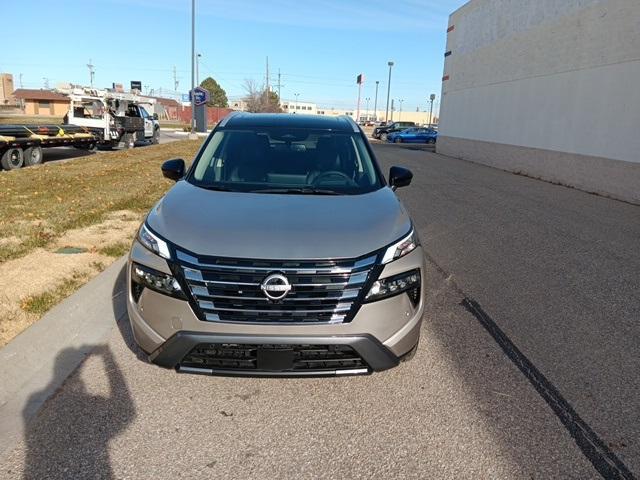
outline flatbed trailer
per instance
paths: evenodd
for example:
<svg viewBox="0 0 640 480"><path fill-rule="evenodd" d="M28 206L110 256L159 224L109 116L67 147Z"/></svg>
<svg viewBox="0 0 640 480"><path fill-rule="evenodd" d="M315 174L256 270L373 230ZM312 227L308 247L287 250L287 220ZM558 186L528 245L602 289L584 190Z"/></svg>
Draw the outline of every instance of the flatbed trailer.
<svg viewBox="0 0 640 480"><path fill-rule="evenodd" d="M10 170L42 163L43 159L42 148L70 146L89 150L95 148L99 141L99 137L88 128L75 125L0 125L0 164L4 170Z"/></svg>

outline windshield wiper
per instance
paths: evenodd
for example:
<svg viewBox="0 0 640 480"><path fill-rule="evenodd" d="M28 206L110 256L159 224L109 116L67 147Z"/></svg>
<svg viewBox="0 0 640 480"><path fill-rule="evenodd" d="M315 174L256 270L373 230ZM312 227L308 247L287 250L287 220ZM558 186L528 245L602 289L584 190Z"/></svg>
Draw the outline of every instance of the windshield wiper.
<svg viewBox="0 0 640 480"><path fill-rule="evenodd" d="M325 189L321 189L310 187L305 187L303 188L271 188L251 190L251 193L281 194L306 194L329 195L342 195L342 193L333 190Z"/></svg>
<svg viewBox="0 0 640 480"><path fill-rule="evenodd" d="M228 187L216 185L196 185L199 187L207 190L220 191L232 192L236 192L239 191Z"/></svg>

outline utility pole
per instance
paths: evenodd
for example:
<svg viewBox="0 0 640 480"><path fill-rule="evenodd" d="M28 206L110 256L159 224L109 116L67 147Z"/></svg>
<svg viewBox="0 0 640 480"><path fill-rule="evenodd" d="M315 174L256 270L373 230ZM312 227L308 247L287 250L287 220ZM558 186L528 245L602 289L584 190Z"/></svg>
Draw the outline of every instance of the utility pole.
<svg viewBox="0 0 640 480"><path fill-rule="evenodd" d="M277 86L278 92L278 97L280 103L281 101L281 86L282 88L281 82L281 78L280 67L278 70L278 82Z"/></svg>
<svg viewBox="0 0 640 480"><path fill-rule="evenodd" d="M191 112L192 116L191 121L191 129L189 137L192 139L197 139L197 136L195 132L196 121L195 118L195 91L194 93L195 85L195 0L192 0L192 18L191 25L192 29L191 48Z"/></svg>
<svg viewBox="0 0 640 480"><path fill-rule="evenodd" d="M433 127L432 126L432 117L433 107L433 103L436 98L436 96L435 94L431 94L430 97L430 105L429 124L429 128Z"/></svg>
<svg viewBox="0 0 640 480"><path fill-rule="evenodd" d="M390 95L391 75L392 68L394 64L394 62L389 60L388 64L389 68L388 83L387 100L385 118L385 122L388 122L389 102L390 100Z"/></svg>
<svg viewBox="0 0 640 480"><path fill-rule="evenodd" d="M379 81L377 81L375 82L376 86L375 92L374 111L374 121L378 122L377 121L377 107L378 93Z"/></svg>
<svg viewBox="0 0 640 480"><path fill-rule="evenodd" d="M48 90L49 88L49 78L47 77L43 77L44 87L45 90Z"/></svg>
<svg viewBox="0 0 640 480"><path fill-rule="evenodd" d="M173 68L173 72L174 90L177 92L179 84L179 79L178 81L176 67L174 64Z"/></svg>
<svg viewBox="0 0 640 480"><path fill-rule="evenodd" d="M94 66L92 63L92 60L90 59L88 64L86 66L88 67L90 76L90 87L93 88L94 82L94 77L95 73Z"/></svg>
<svg viewBox="0 0 640 480"><path fill-rule="evenodd" d="M295 110L298 110L298 97L300 94L298 93L293 94L295 95L295 100L296 98L295 104L295 108L296 106ZM298 113L296 112L294 111L294 113Z"/></svg>
<svg viewBox="0 0 640 480"><path fill-rule="evenodd" d="M401 121L402 107L403 102L404 100L402 99L400 99L398 100L400 104L399 113L398 121Z"/></svg>
<svg viewBox="0 0 640 480"><path fill-rule="evenodd" d="M369 121L369 107L370 97L366 97L365 99L366 103L366 108L365 121Z"/></svg>
<svg viewBox="0 0 640 480"><path fill-rule="evenodd" d="M23 74L21 73L19 73L19 80L20 88L23 88L23 80L22 82Z"/></svg>
<svg viewBox="0 0 640 480"><path fill-rule="evenodd" d="M394 104L394 100L392 99L391 99L391 115L390 119L392 123L393 121Z"/></svg>

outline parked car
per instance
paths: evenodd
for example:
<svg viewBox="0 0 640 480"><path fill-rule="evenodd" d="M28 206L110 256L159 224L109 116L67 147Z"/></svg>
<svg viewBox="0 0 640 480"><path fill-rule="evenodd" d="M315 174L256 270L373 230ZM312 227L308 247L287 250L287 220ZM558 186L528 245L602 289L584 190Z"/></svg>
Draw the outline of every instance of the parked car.
<svg viewBox="0 0 640 480"><path fill-rule="evenodd" d="M406 129L412 127L416 126L415 122L404 121L402 122L394 122L384 126L376 127L372 133L372 137L386 142L388 134Z"/></svg>
<svg viewBox="0 0 640 480"><path fill-rule="evenodd" d="M434 130L426 128L421 128L417 127L415 128L409 128L401 131L390 133L387 137L387 142L394 143L419 143L436 144L438 133Z"/></svg>
<svg viewBox="0 0 640 480"><path fill-rule="evenodd" d="M394 190L409 185L413 176L407 168L391 167L386 181L363 132L350 117L331 118L301 115L234 113L226 118L213 129L188 171L182 159L166 161L162 167L163 175L177 182L150 212L138 231L128 259L127 309L136 341L154 363L187 373L272 376L353 375L388 369L413 356L417 348L424 305L425 257L412 222Z"/></svg>

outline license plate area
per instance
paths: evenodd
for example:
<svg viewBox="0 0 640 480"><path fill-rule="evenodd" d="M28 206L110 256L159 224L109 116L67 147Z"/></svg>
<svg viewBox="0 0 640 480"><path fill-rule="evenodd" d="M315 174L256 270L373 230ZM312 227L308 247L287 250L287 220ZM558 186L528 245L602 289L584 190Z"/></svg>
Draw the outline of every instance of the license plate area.
<svg viewBox="0 0 640 480"><path fill-rule="evenodd" d="M294 350L290 348L258 348L257 353L257 369L267 371L285 371L293 369L294 357Z"/></svg>

